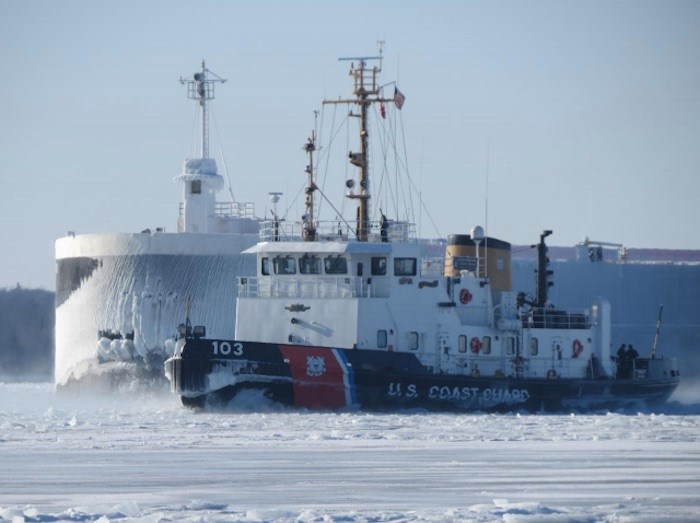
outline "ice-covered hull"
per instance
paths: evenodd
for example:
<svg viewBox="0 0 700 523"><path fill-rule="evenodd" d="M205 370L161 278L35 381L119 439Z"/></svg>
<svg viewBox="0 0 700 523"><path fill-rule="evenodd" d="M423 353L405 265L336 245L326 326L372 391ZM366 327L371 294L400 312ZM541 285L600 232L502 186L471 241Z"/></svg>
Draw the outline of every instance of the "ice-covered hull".
<svg viewBox="0 0 700 523"><path fill-rule="evenodd" d="M522 410L540 411L585 410L623 407L627 405L645 404L651 406L665 402L678 386L679 376L673 359L639 359L638 364L645 369L633 378L623 379L595 376L595 370L586 378L537 378L460 375L437 373L421 364L415 354L368 350L344 349L206 339L187 339L178 349L177 355L166 361L166 374L170 380L172 390L182 396L183 403L190 406L203 406L210 399L227 401L244 389L260 389L273 400L299 408L320 409L358 408L372 410L419 408L431 410Z"/></svg>
<svg viewBox="0 0 700 523"><path fill-rule="evenodd" d="M61 238L56 242L57 256L56 331L55 379L58 386L83 381L91 386L98 377L107 385L129 373L136 380L143 380L145 375L162 381L162 363L172 352L176 327L186 316L186 305L189 299L192 317L206 319L214 336L233 337L236 300L236 278L252 273L254 260L239 253L256 242L258 235L186 234L145 233L140 234L95 234ZM108 372L111 363L119 372ZM130 365L134 372L124 372Z"/></svg>

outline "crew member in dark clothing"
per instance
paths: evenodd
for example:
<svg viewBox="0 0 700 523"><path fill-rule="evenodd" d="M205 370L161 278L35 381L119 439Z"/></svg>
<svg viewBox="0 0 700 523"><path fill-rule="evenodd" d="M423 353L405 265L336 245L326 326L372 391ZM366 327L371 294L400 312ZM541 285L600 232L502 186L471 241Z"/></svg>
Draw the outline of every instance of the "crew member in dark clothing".
<svg viewBox="0 0 700 523"><path fill-rule="evenodd" d="M625 355L627 372L627 377L631 378L634 377L635 361L639 356L638 352L630 344Z"/></svg>
<svg viewBox="0 0 700 523"><path fill-rule="evenodd" d="M380 223L380 231L381 241L385 243L388 242L388 220L387 218L380 209L381 218Z"/></svg>
<svg viewBox="0 0 700 523"><path fill-rule="evenodd" d="M631 377L631 360L628 359L628 350L626 344L622 344L617 352L617 378L627 378Z"/></svg>
<svg viewBox="0 0 700 523"><path fill-rule="evenodd" d="M625 344L622 344L618 350L617 353L617 360L618 364L625 359L626 356L627 348Z"/></svg>

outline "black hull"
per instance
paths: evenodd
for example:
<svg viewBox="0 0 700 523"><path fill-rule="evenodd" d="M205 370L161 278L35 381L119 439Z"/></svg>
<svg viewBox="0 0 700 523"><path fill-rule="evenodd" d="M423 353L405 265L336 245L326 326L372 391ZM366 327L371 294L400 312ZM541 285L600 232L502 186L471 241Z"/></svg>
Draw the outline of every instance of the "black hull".
<svg viewBox="0 0 700 523"><path fill-rule="evenodd" d="M489 377L439 374L422 365L414 354L364 350L353 350L202 339L188 339L180 355L166 361L166 371L171 380L171 389L182 396L185 406L201 407L211 400L226 402L243 389L261 389L268 398L280 403L301 408L329 410L349 408L386 411L400 409L507 411L511 410L556 411L613 409L642 404L653 406L666 402L679 384L678 375L654 379L649 378L627 379L602 378L596 379Z"/></svg>

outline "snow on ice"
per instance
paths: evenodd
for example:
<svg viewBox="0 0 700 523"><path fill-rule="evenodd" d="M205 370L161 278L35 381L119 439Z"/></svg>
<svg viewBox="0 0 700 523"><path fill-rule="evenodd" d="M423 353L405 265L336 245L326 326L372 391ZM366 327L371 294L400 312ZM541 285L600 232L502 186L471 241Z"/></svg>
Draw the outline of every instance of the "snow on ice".
<svg viewBox="0 0 700 523"><path fill-rule="evenodd" d="M548 415L518 414L433 414L422 412L375 414L359 412L325 413L300 412L273 405L252 393L238 398L223 411L196 413L181 407L177 397L167 393L97 397L67 397L54 394L52 384L0 384L0 521L191 521L278 522L313 521L354 522L473 521L477 522L588 521L697 521L700 510L700 406L674 402L661 412Z"/></svg>

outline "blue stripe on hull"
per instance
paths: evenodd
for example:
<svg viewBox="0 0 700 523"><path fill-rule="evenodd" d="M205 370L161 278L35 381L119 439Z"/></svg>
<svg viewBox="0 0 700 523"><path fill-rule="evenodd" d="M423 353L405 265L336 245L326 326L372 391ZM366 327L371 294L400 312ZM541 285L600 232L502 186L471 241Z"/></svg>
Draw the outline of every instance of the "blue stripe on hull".
<svg viewBox="0 0 700 523"><path fill-rule="evenodd" d="M345 351L341 349L333 349L333 352L342 368L344 369L344 381L347 406L352 406L358 404L354 370L352 366L349 363L345 355Z"/></svg>

